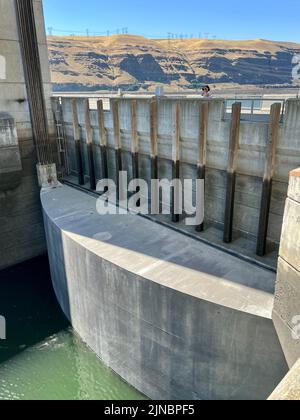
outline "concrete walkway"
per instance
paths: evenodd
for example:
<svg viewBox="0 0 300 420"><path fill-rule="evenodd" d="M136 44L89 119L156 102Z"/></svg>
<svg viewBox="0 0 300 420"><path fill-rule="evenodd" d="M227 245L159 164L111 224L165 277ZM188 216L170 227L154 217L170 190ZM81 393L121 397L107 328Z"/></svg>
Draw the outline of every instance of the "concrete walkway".
<svg viewBox="0 0 300 420"><path fill-rule="evenodd" d="M271 319L275 281L275 275L271 272L227 254L207 245L187 237L136 215L115 215L99 216L96 210L96 199L87 194L65 186L56 189L42 192L42 198L43 206L56 224L70 237L104 259L128 271L142 276L167 287L173 288L186 294L237 310Z"/></svg>

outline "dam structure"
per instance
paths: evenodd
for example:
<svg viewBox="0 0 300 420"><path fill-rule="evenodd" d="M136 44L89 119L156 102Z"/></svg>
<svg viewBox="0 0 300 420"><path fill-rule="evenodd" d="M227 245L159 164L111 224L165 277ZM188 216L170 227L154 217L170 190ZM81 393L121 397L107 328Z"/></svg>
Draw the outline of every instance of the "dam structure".
<svg viewBox="0 0 300 420"><path fill-rule="evenodd" d="M205 100L196 96L118 95L93 97L52 95L42 4L40 0L0 0L0 90L0 270L48 253L52 280L57 299L64 313L79 336L102 361L128 383L151 399L188 400L234 400L299 399L299 377L300 339L299 333L300 303L299 221L300 217L300 99L264 101L264 110L245 110L241 101L229 102L221 98ZM184 222L185 214L177 214L170 189L170 214L144 214L122 211L121 203L107 203L97 187L100 180L112 179L120 192L119 175L127 172L128 182L139 178L149 186L152 180L200 180L205 184L203 224L189 227ZM107 214L99 214L98 207L107 205ZM151 206L151 198L140 196L140 200Z"/></svg>

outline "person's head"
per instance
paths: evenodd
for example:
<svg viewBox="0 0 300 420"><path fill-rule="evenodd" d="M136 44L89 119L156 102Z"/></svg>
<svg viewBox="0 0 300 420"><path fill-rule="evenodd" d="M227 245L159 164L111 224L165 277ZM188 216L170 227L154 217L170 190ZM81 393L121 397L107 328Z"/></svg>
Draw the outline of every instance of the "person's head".
<svg viewBox="0 0 300 420"><path fill-rule="evenodd" d="M202 91L205 93L209 93L211 89L210 88L208 85L204 87L203 86Z"/></svg>

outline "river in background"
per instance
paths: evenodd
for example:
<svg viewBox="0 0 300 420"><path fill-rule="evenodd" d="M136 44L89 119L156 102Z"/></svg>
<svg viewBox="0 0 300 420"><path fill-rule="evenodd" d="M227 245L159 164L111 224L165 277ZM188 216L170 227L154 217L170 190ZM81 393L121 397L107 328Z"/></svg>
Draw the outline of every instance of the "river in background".
<svg viewBox="0 0 300 420"><path fill-rule="evenodd" d="M132 388L101 363L95 355L73 332L68 322L64 316L57 302L52 288L47 257L42 257L7 270L0 272L0 314L6 318L7 328L7 340L0 342L0 400L8 399L23 400L139 400L146 398Z"/></svg>

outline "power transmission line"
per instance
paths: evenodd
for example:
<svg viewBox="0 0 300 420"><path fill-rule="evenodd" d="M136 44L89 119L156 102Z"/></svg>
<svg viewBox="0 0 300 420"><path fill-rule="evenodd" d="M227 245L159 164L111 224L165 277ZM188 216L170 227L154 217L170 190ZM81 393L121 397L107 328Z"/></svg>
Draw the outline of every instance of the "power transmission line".
<svg viewBox="0 0 300 420"><path fill-rule="evenodd" d="M104 36L121 35L119 34L125 35L129 34L129 30L128 27L124 27L113 30L98 31L94 31L88 28L84 31L74 30L59 29L51 27L47 27L49 37L50 36L57 35L57 36L62 35L69 35L73 37L78 36L85 36L89 37L93 36L95 37L100 36ZM167 32L167 35L155 35L139 33L131 33L133 35L143 36L147 38L154 39L168 39L170 43L171 39L182 39L180 40L189 39L195 39L195 34L190 34ZM198 37L199 39L203 39L203 35L205 39L217 39L217 35L212 35L206 31L205 33L199 32Z"/></svg>

